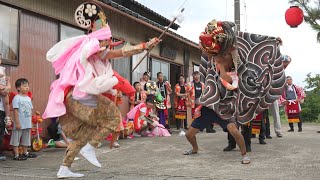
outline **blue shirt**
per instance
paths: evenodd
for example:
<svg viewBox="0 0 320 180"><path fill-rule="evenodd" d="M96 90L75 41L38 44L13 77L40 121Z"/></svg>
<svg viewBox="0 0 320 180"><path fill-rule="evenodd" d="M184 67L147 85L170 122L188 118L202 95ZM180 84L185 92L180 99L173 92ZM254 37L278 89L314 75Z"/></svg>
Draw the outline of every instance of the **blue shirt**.
<svg viewBox="0 0 320 180"><path fill-rule="evenodd" d="M18 110L18 116L21 127L21 129L25 129L32 128L32 111L33 107L32 102L29 96L23 96L18 94L13 98L12 103L13 108ZM15 128L15 122L14 124L14 130Z"/></svg>
<svg viewBox="0 0 320 180"><path fill-rule="evenodd" d="M292 84L290 89L287 85L286 90L287 88L286 93L286 100L296 100L297 98L296 91L295 93L295 88Z"/></svg>

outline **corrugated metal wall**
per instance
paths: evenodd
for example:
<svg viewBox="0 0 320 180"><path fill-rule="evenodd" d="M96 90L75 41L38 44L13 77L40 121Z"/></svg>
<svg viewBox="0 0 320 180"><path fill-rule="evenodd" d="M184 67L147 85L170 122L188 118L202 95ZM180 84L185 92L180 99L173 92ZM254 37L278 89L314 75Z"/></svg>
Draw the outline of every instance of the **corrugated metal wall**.
<svg viewBox="0 0 320 180"><path fill-rule="evenodd" d="M25 9L56 19L57 19L70 24L76 25L74 19L74 12L77 7L83 2L86 0L0 0L0 1Z"/></svg>
<svg viewBox="0 0 320 180"><path fill-rule="evenodd" d="M49 90L51 83L56 79L52 66L50 62L46 61L46 53L53 45L57 43L58 39L58 24L35 15L22 12L20 18L20 62L18 67L11 66L7 67L11 78L12 87L12 91L15 91L14 82L19 78L27 78L30 83L30 87L33 94L33 100L34 110L38 110L42 113L46 106L49 94ZM47 121L41 126L46 128L49 122Z"/></svg>

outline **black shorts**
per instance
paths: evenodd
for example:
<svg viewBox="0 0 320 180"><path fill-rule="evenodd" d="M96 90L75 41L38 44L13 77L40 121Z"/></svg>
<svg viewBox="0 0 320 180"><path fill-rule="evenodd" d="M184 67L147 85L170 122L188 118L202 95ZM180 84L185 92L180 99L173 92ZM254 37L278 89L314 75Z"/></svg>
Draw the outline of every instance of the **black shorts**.
<svg viewBox="0 0 320 180"><path fill-rule="evenodd" d="M191 127L201 130L208 127L209 125L213 123L217 123L224 131L227 131L227 125L230 123L235 123L230 121L221 119L216 113L216 112L211 109L210 109L206 107L202 107L201 110L201 116L197 118L192 122Z"/></svg>

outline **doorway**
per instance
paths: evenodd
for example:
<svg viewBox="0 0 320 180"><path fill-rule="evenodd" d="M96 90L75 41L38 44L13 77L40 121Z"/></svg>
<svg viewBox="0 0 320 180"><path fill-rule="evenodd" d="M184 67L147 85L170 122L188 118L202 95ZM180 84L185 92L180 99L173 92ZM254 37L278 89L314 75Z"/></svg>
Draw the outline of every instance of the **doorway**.
<svg viewBox="0 0 320 180"><path fill-rule="evenodd" d="M175 125L175 111L174 104L175 90L175 86L179 81L180 75L182 75L182 67L181 65L171 64L170 67L170 83L172 87L173 92L172 92L170 96L171 103L172 107L170 112L169 110L169 114L170 122L169 122L171 127L174 127Z"/></svg>

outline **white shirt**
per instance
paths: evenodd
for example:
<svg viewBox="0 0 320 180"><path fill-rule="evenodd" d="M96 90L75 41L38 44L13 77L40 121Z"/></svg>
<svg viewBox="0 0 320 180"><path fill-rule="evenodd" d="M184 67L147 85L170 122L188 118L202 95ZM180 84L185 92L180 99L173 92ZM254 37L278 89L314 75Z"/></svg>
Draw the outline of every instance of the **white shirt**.
<svg viewBox="0 0 320 180"><path fill-rule="evenodd" d="M290 91L294 91L293 86L294 85L288 85L288 90Z"/></svg>
<svg viewBox="0 0 320 180"><path fill-rule="evenodd" d="M0 111L5 111L4 106L3 96L2 98L1 96L0 101Z"/></svg>

